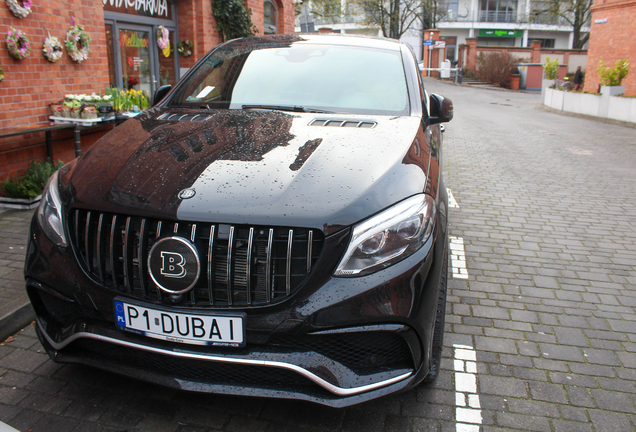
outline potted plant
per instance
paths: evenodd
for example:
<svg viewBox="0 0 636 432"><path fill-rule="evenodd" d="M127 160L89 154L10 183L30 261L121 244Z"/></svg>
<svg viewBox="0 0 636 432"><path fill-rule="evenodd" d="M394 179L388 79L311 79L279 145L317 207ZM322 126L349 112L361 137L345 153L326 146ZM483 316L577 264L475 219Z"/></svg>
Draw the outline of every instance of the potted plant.
<svg viewBox="0 0 636 432"><path fill-rule="evenodd" d="M4 181L0 186L0 191L2 195L0 198L0 208L27 209L36 208L40 200L42 191L50 176L64 164L60 159L56 165L48 161L33 162L24 175L17 177L12 177Z"/></svg>

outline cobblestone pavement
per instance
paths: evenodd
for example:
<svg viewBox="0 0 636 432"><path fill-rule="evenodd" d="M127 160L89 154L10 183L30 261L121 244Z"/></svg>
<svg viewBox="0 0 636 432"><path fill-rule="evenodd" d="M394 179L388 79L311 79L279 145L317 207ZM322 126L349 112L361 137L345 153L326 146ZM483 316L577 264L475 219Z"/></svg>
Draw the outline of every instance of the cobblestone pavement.
<svg viewBox="0 0 636 432"><path fill-rule="evenodd" d="M426 86L455 100L456 118L446 127L445 180L452 193L451 224L452 260L444 356L441 375L435 385L422 385L411 391L340 411L297 401L285 401L193 394L153 386L79 366L53 364L42 352L31 326L0 346L0 419L22 431L212 431L467 431L630 431L636 429L636 157L636 131L629 128L550 113L538 107L539 95L486 91L430 82Z"/></svg>

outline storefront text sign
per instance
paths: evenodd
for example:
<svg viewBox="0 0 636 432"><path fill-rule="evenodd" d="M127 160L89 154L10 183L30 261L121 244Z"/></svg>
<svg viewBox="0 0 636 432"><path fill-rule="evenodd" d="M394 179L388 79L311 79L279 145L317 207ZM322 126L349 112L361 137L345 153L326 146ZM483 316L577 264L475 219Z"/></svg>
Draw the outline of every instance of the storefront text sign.
<svg viewBox="0 0 636 432"><path fill-rule="evenodd" d="M171 19L170 9L168 6L168 0L102 0L105 10L123 13L131 13L136 15L153 16L162 17Z"/></svg>

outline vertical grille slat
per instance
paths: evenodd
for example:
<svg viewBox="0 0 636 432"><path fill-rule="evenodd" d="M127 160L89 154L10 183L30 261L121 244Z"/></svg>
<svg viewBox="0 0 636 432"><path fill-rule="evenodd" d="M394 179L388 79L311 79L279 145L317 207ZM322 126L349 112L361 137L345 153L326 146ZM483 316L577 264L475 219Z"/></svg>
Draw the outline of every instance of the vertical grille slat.
<svg viewBox="0 0 636 432"><path fill-rule="evenodd" d="M323 249L324 237L321 231L300 228L252 226L164 220L78 209L72 209L68 216L68 228L71 234L71 243L85 272L104 287L120 292L129 297L155 303L167 302L185 307L229 307L262 306L283 300L297 291L311 273ZM170 236L182 237L193 244L199 256L201 276L193 288L184 297L178 298L160 290L150 276L148 265L148 254L157 241Z"/></svg>
<svg viewBox="0 0 636 432"><path fill-rule="evenodd" d="M233 295L232 288L233 284L232 277L232 258L234 234L234 226L230 227L228 242L226 260L227 268L226 272L227 282L227 300L229 305L232 305L233 299Z"/></svg>

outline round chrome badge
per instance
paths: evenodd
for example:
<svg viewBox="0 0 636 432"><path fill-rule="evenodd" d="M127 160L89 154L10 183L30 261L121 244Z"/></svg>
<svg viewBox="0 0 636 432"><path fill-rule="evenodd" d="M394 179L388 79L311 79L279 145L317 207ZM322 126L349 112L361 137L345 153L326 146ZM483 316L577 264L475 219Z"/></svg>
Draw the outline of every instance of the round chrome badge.
<svg viewBox="0 0 636 432"><path fill-rule="evenodd" d="M196 194L196 190L193 188L186 188L188 189L184 189L179 192L178 197L183 200L186 199L188 199L194 197Z"/></svg>
<svg viewBox="0 0 636 432"><path fill-rule="evenodd" d="M178 237L167 237L161 239L154 244L149 253L148 260L149 273L152 279L159 288L164 291L171 294L182 294L192 289L198 281L200 274L200 263L197 251L194 245L184 238Z"/></svg>

